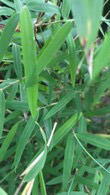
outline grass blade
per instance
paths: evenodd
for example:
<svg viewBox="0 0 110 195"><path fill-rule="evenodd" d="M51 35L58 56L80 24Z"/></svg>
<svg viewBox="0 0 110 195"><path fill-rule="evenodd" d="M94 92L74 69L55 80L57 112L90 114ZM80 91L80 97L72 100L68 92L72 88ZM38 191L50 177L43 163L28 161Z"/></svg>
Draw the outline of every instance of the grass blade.
<svg viewBox="0 0 110 195"><path fill-rule="evenodd" d="M33 178L37 178L36 177L41 170L43 169L45 162L47 154L47 149L45 146L45 148L38 156L29 166L22 174L22 176L25 175L24 180L25 181L27 182L28 181L32 180Z"/></svg>
<svg viewBox="0 0 110 195"><path fill-rule="evenodd" d="M20 13L20 11L22 8L22 1L20 0L14 0L14 5L17 13Z"/></svg>
<svg viewBox="0 0 110 195"><path fill-rule="evenodd" d="M5 117L5 98L4 94L2 90L0 90L0 138L2 135L3 129Z"/></svg>
<svg viewBox="0 0 110 195"><path fill-rule="evenodd" d="M60 99L58 103L48 112L44 118L46 120L53 116L54 115L58 112L64 107L67 105L65 104L67 104L73 99L74 95L74 93L73 92L69 93L71 92L67 93L64 97Z"/></svg>
<svg viewBox="0 0 110 195"><path fill-rule="evenodd" d="M14 44L13 43L12 52L13 52L14 64L15 71L18 78L19 79L21 80L22 78L22 67L21 60L20 47L18 45Z"/></svg>
<svg viewBox="0 0 110 195"><path fill-rule="evenodd" d="M93 73L93 80L97 77L102 69L107 66L110 65L110 56L108 51L110 50L110 32L106 34L105 37L104 41L103 42L99 51L94 60Z"/></svg>
<svg viewBox="0 0 110 195"><path fill-rule="evenodd" d="M68 195L66 194L71 195L87 195L87 193L79 191L76 191L72 192L68 192L70 193L64 192L59 193L56 195Z"/></svg>
<svg viewBox="0 0 110 195"><path fill-rule="evenodd" d="M85 133L81 134L83 133L78 133L77 135L79 139L80 139L86 143L88 143L95 146L100 148L103 149L108 150L109 152L110 148L110 141L108 139L101 137L97 135L94 135L89 133Z"/></svg>
<svg viewBox="0 0 110 195"><path fill-rule="evenodd" d="M53 147L61 141L64 137L64 136L68 135L67 134L77 122L78 118L78 114L77 113L75 114L69 119L60 127L57 129L55 134L53 138L52 144L50 145L51 149Z"/></svg>
<svg viewBox="0 0 110 195"><path fill-rule="evenodd" d="M32 1L28 1L27 6L30 8L28 9L32 11L41 12L50 13L54 15L55 14L60 14L60 12L58 8L58 7L51 3L52 4L43 2L38 2L34 0L30 0Z"/></svg>
<svg viewBox="0 0 110 195"><path fill-rule="evenodd" d="M100 194L106 195L109 190L110 184L110 179L109 181L110 174L106 173L103 178L101 182L98 190L97 195L102 195Z"/></svg>
<svg viewBox="0 0 110 195"><path fill-rule="evenodd" d="M26 80L26 84L28 81L32 84L28 87L27 88L27 92L28 102L31 113L33 117L36 115L37 108L38 90L38 85L37 80L38 80L37 73L37 69L36 52L36 48L34 35L34 31L33 29L31 16L29 11L27 7L25 7L27 6L23 7L21 12L20 14L20 18L21 36L22 44L23 60L25 72ZM35 80L37 84L35 84L33 85L32 83L35 82Z"/></svg>
<svg viewBox="0 0 110 195"><path fill-rule="evenodd" d="M72 0L63 0L62 9L62 15L64 18L68 18L71 8L72 4Z"/></svg>
<svg viewBox="0 0 110 195"><path fill-rule="evenodd" d="M101 97L103 96L105 91L108 91L106 90L110 88L110 72L106 72L108 73L104 75L106 76L101 80L100 81L98 85L97 83L97 88L94 95L93 104L94 105L100 102Z"/></svg>
<svg viewBox="0 0 110 195"><path fill-rule="evenodd" d="M74 43L73 38L71 33L70 33L67 38L68 49L69 57L69 61L68 59L69 63L69 68L71 77L71 81L74 88L75 83L76 73L78 65L78 60L76 54Z"/></svg>
<svg viewBox="0 0 110 195"><path fill-rule="evenodd" d="M14 10L10 8L2 6L0 6L0 16L11 16L14 12Z"/></svg>
<svg viewBox="0 0 110 195"><path fill-rule="evenodd" d="M0 161L2 161L8 148L10 145L14 136L15 136L19 123L19 122L15 124L9 131L1 147L0 152Z"/></svg>
<svg viewBox="0 0 110 195"><path fill-rule="evenodd" d="M63 191L66 191L68 187L69 182L71 175L72 168L73 164L74 151L75 147L75 143L74 138L72 134L69 134L68 138L67 139L66 147L64 156L63 171L63 178L62 187Z"/></svg>
<svg viewBox="0 0 110 195"><path fill-rule="evenodd" d="M18 142L18 143L17 147L14 161L13 165L15 168L16 169L18 165L24 150L27 143L33 131L36 124L35 125L35 120L30 117L30 118L27 123L22 133Z"/></svg>
<svg viewBox="0 0 110 195"><path fill-rule="evenodd" d="M7 0L1 0L2 3L10 7L14 8L14 5L11 1Z"/></svg>
<svg viewBox="0 0 110 195"><path fill-rule="evenodd" d="M56 53L60 48L65 40L67 36L71 30L72 28L72 23L70 22L68 22L66 23L58 29L55 33L51 38L47 44L48 45L45 45L41 52L39 57L38 60L39 67L38 69L39 75L45 67L50 63L52 59L55 55Z"/></svg>
<svg viewBox="0 0 110 195"><path fill-rule="evenodd" d="M11 40L14 33L16 27L18 23L18 14L14 14L8 21L8 22L3 31L0 39L0 60L1 62L5 54L9 44Z"/></svg>

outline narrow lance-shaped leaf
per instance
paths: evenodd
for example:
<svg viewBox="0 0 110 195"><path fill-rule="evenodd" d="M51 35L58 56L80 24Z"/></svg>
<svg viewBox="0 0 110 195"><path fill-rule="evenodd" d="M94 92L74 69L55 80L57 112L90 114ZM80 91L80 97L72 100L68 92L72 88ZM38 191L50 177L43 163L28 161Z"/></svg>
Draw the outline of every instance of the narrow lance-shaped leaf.
<svg viewBox="0 0 110 195"><path fill-rule="evenodd" d="M94 95L93 105L94 105L100 102L101 97L103 96L105 91L110 88L110 72L107 73L109 74L106 74L104 79L103 80L99 82L99 86L97 83L97 88Z"/></svg>
<svg viewBox="0 0 110 195"><path fill-rule="evenodd" d="M100 184L98 189L97 194L98 195L102 194L105 195L107 194L108 191L109 193L110 181L109 179L110 175L109 173L106 173L103 178ZM109 170L110 170L110 169L109 168Z"/></svg>
<svg viewBox="0 0 110 195"><path fill-rule="evenodd" d="M71 77L71 81L74 88L75 83L76 73L78 65L78 60L76 54L74 43L73 38L71 33L70 33L67 38L68 51L69 55L69 60L68 58L69 64L69 68Z"/></svg>
<svg viewBox="0 0 110 195"><path fill-rule="evenodd" d="M96 78L104 67L109 66L110 66L110 56L108 51L110 50L110 32L106 34L103 42L100 49L99 50L99 51L96 56L94 60L93 73L93 82L95 78L96 80Z"/></svg>
<svg viewBox="0 0 110 195"><path fill-rule="evenodd" d="M3 129L5 117L5 98L4 94L2 90L0 90L0 138L2 135Z"/></svg>
<svg viewBox="0 0 110 195"><path fill-rule="evenodd" d="M78 64L78 61L76 57L75 50L74 42L72 33L69 33L69 34L66 40L67 40L68 51L69 57L68 59L69 63L69 68L71 77L71 81L74 88L75 81L75 77ZM63 0L62 7L62 16L66 19L68 19L69 15L70 12L72 7L73 1L74 0Z"/></svg>
<svg viewBox="0 0 110 195"><path fill-rule="evenodd" d="M45 45L40 54L38 59L39 69L38 67L38 72L41 73L41 72L51 61L55 55L58 50L59 50L66 38L70 31L71 31L72 27L72 23L71 22L67 22L62 26L53 34L51 38L47 44L48 45Z"/></svg>
<svg viewBox="0 0 110 195"><path fill-rule="evenodd" d="M20 16L20 19L21 35L22 44L23 60L24 65L26 80L27 83L29 79L32 83L36 81L37 84L32 85L32 84L28 87L27 88L27 92L28 102L31 113L33 117L36 115L37 106L38 90L38 86L37 79L38 81L37 71L38 65L37 67L36 56L36 48L34 35L34 31L33 29L31 16L29 11L27 7L25 5L22 9Z"/></svg>
<svg viewBox="0 0 110 195"><path fill-rule="evenodd" d="M74 94L72 91L68 93L62 98L60 100L46 115L44 119L48 119L54 115L64 107L66 106L66 104L70 102L74 96Z"/></svg>
<svg viewBox="0 0 110 195"><path fill-rule="evenodd" d="M91 117L92 116L104 116L104 115L109 113L110 111L110 105L107 105L107 106L100 108L96 109L96 108L92 111L88 111L90 112L86 114Z"/></svg>
<svg viewBox="0 0 110 195"><path fill-rule="evenodd" d="M27 143L28 142L31 135L34 129L35 125L35 120L30 117L30 118L27 123L22 133L18 142L18 143L15 156L14 163L13 165L15 168L16 169L19 163L24 150Z"/></svg>
<svg viewBox="0 0 110 195"><path fill-rule="evenodd" d="M19 79L21 80L22 78L22 70L21 57L20 50L20 46L19 46L15 44L13 44L12 51L13 52L14 64L15 71L18 78Z"/></svg>
<svg viewBox="0 0 110 195"><path fill-rule="evenodd" d="M63 191L66 191L68 186L71 175L72 168L73 164L74 151L75 147L75 141L73 136L71 132L68 136L66 144L64 159L63 166L63 180L62 185Z"/></svg>
<svg viewBox="0 0 110 195"><path fill-rule="evenodd" d="M44 0L42 3L41 0L40 1L36 0L38 1L34 0L32 0L27 2L27 6L29 7L29 10L39 12L44 12L49 14L49 13L54 15L55 14L60 14L60 11L58 7L54 5L55 4L51 2L51 4L47 2L45 4Z"/></svg>
<svg viewBox="0 0 110 195"><path fill-rule="evenodd" d="M21 176L25 175L24 180L25 182L30 181L33 179L35 179L38 174L43 168L46 160L47 152L47 148L45 147L43 151L39 154L37 158L35 158L35 159L27 168L22 174Z"/></svg>
<svg viewBox="0 0 110 195"><path fill-rule="evenodd" d="M19 123L19 122L15 124L9 131L1 147L0 152L0 161L2 161L8 148L12 141L13 137L14 137L18 127Z"/></svg>
<svg viewBox="0 0 110 195"><path fill-rule="evenodd" d="M14 8L14 3L10 2L12 1L6 0L0 0L2 3L12 8Z"/></svg>
<svg viewBox="0 0 110 195"><path fill-rule="evenodd" d="M14 5L17 13L19 13L22 8L22 1L20 0L14 0Z"/></svg>
<svg viewBox="0 0 110 195"><path fill-rule="evenodd" d="M18 14L14 14L9 20L4 29L1 36L0 41L0 60L1 62L5 54L9 44L12 38L12 36L14 32L18 22Z"/></svg>
<svg viewBox="0 0 110 195"><path fill-rule="evenodd" d="M0 16L3 16L1 15L6 16L11 16L14 12L14 10L10 8L2 6L0 6Z"/></svg>
<svg viewBox="0 0 110 195"><path fill-rule="evenodd" d="M63 0L62 9L62 15L64 18L68 18L70 11L72 6L73 0Z"/></svg>
<svg viewBox="0 0 110 195"><path fill-rule="evenodd" d="M61 141L64 137L64 135L65 137L68 133L77 122L80 116L78 118L78 114L76 113L72 116L70 116L72 117L68 119L62 126L57 129L52 141L52 145L51 143L50 148L52 148Z"/></svg>
<svg viewBox="0 0 110 195"><path fill-rule="evenodd" d="M97 136L99 135L95 135L88 133L82 133L84 134L80 133L77 133L78 138L79 138L86 143L88 143L95 146L109 151L110 149L110 140L107 139L103 137Z"/></svg>
<svg viewBox="0 0 110 195"><path fill-rule="evenodd" d="M74 192L69 192L68 194L71 195L87 195L87 193L80 191L72 191ZM56 194L58 195L67 195L67 193L67 192L62 192L60 193Z"/></svg>

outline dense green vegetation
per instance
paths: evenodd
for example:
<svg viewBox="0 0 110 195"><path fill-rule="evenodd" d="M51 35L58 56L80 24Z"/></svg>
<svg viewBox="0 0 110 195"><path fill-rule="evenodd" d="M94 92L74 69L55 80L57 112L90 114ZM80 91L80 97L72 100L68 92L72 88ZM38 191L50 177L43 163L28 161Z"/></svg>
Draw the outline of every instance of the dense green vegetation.
<svg viewBox="0 0 110 195"><path fill-rule="evenodd" d="M0 195L88 195L106 195L110 194L110 105L110 31L109 33L110 20L102 15L104 7L108 1L98 0L29 0L1 0L0 3L0 147ZM107 25L107 32L103 32L102 23Z"/></svg>

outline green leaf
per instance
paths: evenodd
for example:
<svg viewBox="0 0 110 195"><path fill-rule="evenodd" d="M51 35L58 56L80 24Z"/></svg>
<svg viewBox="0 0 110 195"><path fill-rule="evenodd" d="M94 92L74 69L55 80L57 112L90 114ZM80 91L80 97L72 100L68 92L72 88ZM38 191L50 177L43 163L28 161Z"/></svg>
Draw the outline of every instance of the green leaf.
<svg viewBox="0 0 110 195"><path fill-rule="evenodd" d="M12 8L14 8L14 5L11 1L7 0L1 0L2 3Z"/></svg>
<svg viewBox="0 0 110 195"><path fill-rule="evenodd" d="M73 13L77 28L78 33L80 37L82 44L87 43L87 47L88 46L90 47L93 42L95 41L98 31L102 15L103 4L103 0L98 0L100 1L95 0L89 1L91 0L83 0L85 1L79 0L74 0L72 3L72 9Z"/></svg>
<svg viewBox="0 0 110 195"><path fill-rule="evenodd" d="M57 177L56 177L52 179L47 182L47 185L54 185L62 183L62 175Z"/></svg>
<svg viewBox="0 0 110 195"><path fill-rule="evenodd" d="M62 7L62 15L64 18L68 18L69 16L70 11L72 6L72 0L63 0Z"/></svg>
<svg viewBox="0 0 110 195"><path fill-rule="evenodd" d="M107 66L110 66L110 56L108 51L110 50L110 32L106 34L103 42L100 49L99 50L99 51L96 56L94 60L93 73L93 80L97 77L101 70Z"/></svg>
<svg viewBox="0 0 110 195"><path fill-rule="evenodd" d="M37 109L38 90L38 85L37 80L38 82L37 69L38 67L36 55L36 48L34 35L34 31L33 29L31 16L29 11L27 7L25 7L27 6L23 7L21 12L20 15L20 19L21 35L22 45L23 59L24 67L25 71L26 83L29 82L33 83L36 81L37 84L30 84L29 88L28 86L27 88L27 92L28 102L31 113L33 117L36 115Z"/></svg>
<svg viewBox="0 0 110 195"><path fill-rule="evenodd" d="M5 98L4 94L2 90L0 90L0 138L2 135L4 125L5 115Z"/></svg>
<svg viewBox="0 0 110 195"><path fill-rule="evenodd" d="M3 90L19 82L17 81L19 80L12 79L8 79L4 81L0 84L0 90Z"/></svg>
<svg viewBox="0 0 110 195"><path fill-rule="evenodd" d="M74 127L77 122L78 118L78 114L76 112L72 117L65 122L62 126L57 129L55 134L53 138L52 144L51 145L51 149L53 147L61 141L64 137L65 136L67 135L69 131L73 128L73 125Z"/></svg>
<svg viewBox="0 0 110 195"><path fill-rule="evenodd" d="M79 191L81 192L76 191L72 192L68 192L70 193L66 192L57 193L57 195L68 195L66 194L71 195L87 195L87 193L83 192Z"/></svg>
<svg viewBox="0 0 110 195"><path fill-rule="evenodd" d="M0 40L0 60L1 62L5 54L9 44L11 40L14 33L16 27L18 23L18 14L14 14L8 21L8 22L5 27L2 33Z"/></svg>
<svg viewBox="0 0 110 195"><path fill-rule="evenodd" d="M74 151L75 147L75 141L73 136L71 132L68 136L65 150L63 165L63 174L62 187L63 191L66 191L68 188L69 181L71 177L71 173L73 164Z"/></svg>
<svg viewBox="0 0 110 195"><path fill-rule="evenodd" d="M37 12L41 12L50 13L54 15L55 14L60 14L59 8L53 4L51 3L52 4L43 2L38 2L34 0L29 1L27 3L28 8L29 6L29 10Z"/></svg>
<svg viewBox="0 0 110 195"><path fill-rule="evenodd" d="M34 177L35 179L38 174L43 168L46 160L47 153L47 149L45 146L45 148L38 156L29 166L23 173L22 176L25 175L24 180L26 182L28 182L31 181Z"/></svg>
<svg viewBox="0 0 110 195"><path fill-rule="evenodd" d="M20 0L14 0L14 5L17 13L20 13L20 9L21 11L23 4L22 6L22 1Z"/></svg>
<svg viewBox="0 0 110 195"><path fill-rule="evenodd" d="M18 144L17 145L15 157L13 165L15 168L16 169L19 163L24 150L27 143L28 142L31 135L33 131L36 124L35 123L35 119L32 119L31 116L27 123L18 141Z"/></svg>
<svg viewBox="0 0 110 195"><path fill-rule="evenodd" d="M57 104L48 112L44 118L46 120L53 116L54 115L58 112L64 107L67 105L65 104L67 104L73 99L74 95L74 94L71 90L70 92L65 95L65 96L61 98Z"/></svg>
<svg viewBox="0 0 110 195"><path fill-rule="evenodd" d="M11 16L14 12L14 10L10 8L6 7L0 6L0 16Z"/></svg>
<svg viewBox="0 0 110 195"><path fill-rule="evenodd" d="M87 177L87 178L83 176L78 176L77 175L76 180L79 184L81 184L85 185L91 188L91 189L95 188L93 189L97 189L98 185L98 184L93 181L95 180L91 180L91 179ZM83 193L83 192L82 191L82 193Z"/></svg>
<svg viewBox="0 0 110 195"><path fill-rule="evenodd" d="M49 41L45 46L44 44L44 47L40 53L38 60L39 67L38 69L39 75L45 67L49 64L55 55L58 50L59 50L66 38L70 31L71 31L72 27L72 23L71 22L67 22L62 26L54 33Z"/></svg>
<svg viewBox="0 0 110 195"><path fill-rule="evenodd" d="M4 190L0 187L0 195L8 195Z"/></svg>
<svg viewBox="0 0 110 195"><path fill-rule="evenodd" d="M101 116L102 114L102 116L109 113L110 111L110 105L104 107L97 109L96 109L88 113L87 112L87 116L91 116L89 117L94 116Z"/></svg>
<svg viewBox="0 0 110 195"><path fill-rule="evenodd" d="M100 148L103 149L108 150L109 152L110 148L110 141L107 139L94 134L86 133L81 134L83 133L77 133L77 137L86 143L88 143L95 146Z"/></svg>
<svg viewBox="0 0 110 195"><path fill-rule="evenodd" d="M101 80L100 81L98 85L97 83L97 88L94 95L93 104L94 105L100 102L101 97L104 95L106 90L110 88L110 72L106 72L108 73L104 75L106 76Z"/></svg>
<svg viewBox="0 0 110 195"><path fill-rule="evenodd" d="M69 64L69 68L71 77L71 81L74 88L75 83L76 73L78 65L78 60L76 54L74 43L72 33L70 33L67 38L68 50L69 56L68 60Z"/></svg>
<svg viewBox="0 0 110 195"><path fill-rule="evenodd" d="M0 161L2 161L8 148L10 145L14 136L15 136L19 123L18 121L9 131L0 149Z"/></svg>
<svg viewBox="0 0 110 195"><path fill-rule="evenodd" d="M16 74L19 80L20 79L21 81L22 77L22 67L21 60L20 47L18 45L14 44L13 45L12 50L13 56L14 60L13 58L14 62L14 66Z"/></svg>
<svg viewBox="0 0 110 195"><path fill-rule="evenodd" d="M107 192L109 192L110 183L109 176L110 178L110 174L106 173L103 178L99 186L97 193L97 195L103 195L101 194L106 195L107 195Z"/></svg>
<svg viewBox="0 0 110 195"><path fill-rule="evenodd" d="M11 109L17 111L26 112L24 111L29 111L28 104L26 102L22 101L10 100L12 101L6 101L6 108Z"/></svg>

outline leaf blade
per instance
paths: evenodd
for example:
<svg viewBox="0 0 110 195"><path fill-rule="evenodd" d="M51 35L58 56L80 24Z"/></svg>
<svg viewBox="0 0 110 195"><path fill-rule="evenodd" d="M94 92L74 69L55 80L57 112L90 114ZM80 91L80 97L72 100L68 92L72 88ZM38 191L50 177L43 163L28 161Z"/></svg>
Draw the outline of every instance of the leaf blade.
<svg viewBox="0 0 110 195"><path fill-rule="evenodd" d="M50 146L51 148L58 144L63 138L66 134L67 136L67 134L76 123L79 118L78 115L78 113L75 113L72 117L67 120L62 126L57 129L59 130L56 130L56 132L53 138L52 144Z"/></svg>
<svg viewBox="0 0 110 195"><path fill-rule="evenodd" d="M30 117L24 129L24 130L21 135L18 142L15 156L13 165L15 168L16 169L19 163L24 150L27 143L33 131L36 124L35 125L35 120L31 117Z"/></svg>
<svg viewBox="0 0 110 195"><path fill-rule="evenodd" d="M46 46L45 47L44 45L45 49L43 48L42 50L44 51L42 52L41 53L38 59L39 68L38 69L38 73L40 74L45 67L49 64L53 57L62 45L66 38L72 28L72 23L70 22L68 22L66 23L55 32L55 33Z"/></svg>
<svg viewBox="0 0 110 195"><path fill-rule="evenodd" d="M2 33L0 41L0 60L1 62L3 58L10 42L13 35L18 22L18 14L14 14L9 20Z"/></svg>
<svg viewBox="0 0 110 195"><path fill-rule="evenodd" d="M67 105L65 104L67 104L71 101L74 96L74 93L73 92L69 93L71 92L68 93L60 99L58 103L48 112L44 118L44 120L46 120L53 116L54 115L58 112L64 107Z"/></svg>
<svg viewBox="0 0 110 195"><path fill-rule="evenodd" d="M66 191L68 188L69 180L71 176L71 174L73 163L74 154L75 144L74 139L72 134L71 132L68 136L66 145L64 157L63 168L63 174L62 183L62 187L63 191Z"/></svg>
<svg viewBox="0 0 110 195"><path fill-rule="evenodd" d="M10 145L13 138L14 137L18 127L19 123L19 122L15 124L9 131L0 149L0 161L2 161L7 150L9 146Z"/></svg>
<svg viewBox="0 0 110 195"><path fill-rule="evenodd" d="M80 133L77 133L78 138L85 142L86 143L92 144L93 145L102 149L108 150L109 152L110 148L110 141L108 139L101 137L97 135L95 135L88 133L82 133L84 134Z"/></svg>
<svg viewBox="0 0 110 195"><path fill-rule="evenodd" d="M25 68L26 83L31 81L32 83L35 82L36 81L35 85L31 84L31 86L27 87L27 94L28 102L31 113L34 118L35 116L37 111L37 107L38 91L38 82L37 65L36 50L34 34L32 23L32 21L30 13L27 7L25 6L24 6L20 14L20 20L21 34L22 46L23 56L24 70Z"/></svg>
<svg viewBox="0 0 110 195"><path fill-rule="evenodd" d="M2 90L0 90L0 138L2 135L4 125L5 117L5 98L4 94Z"/></svg>

